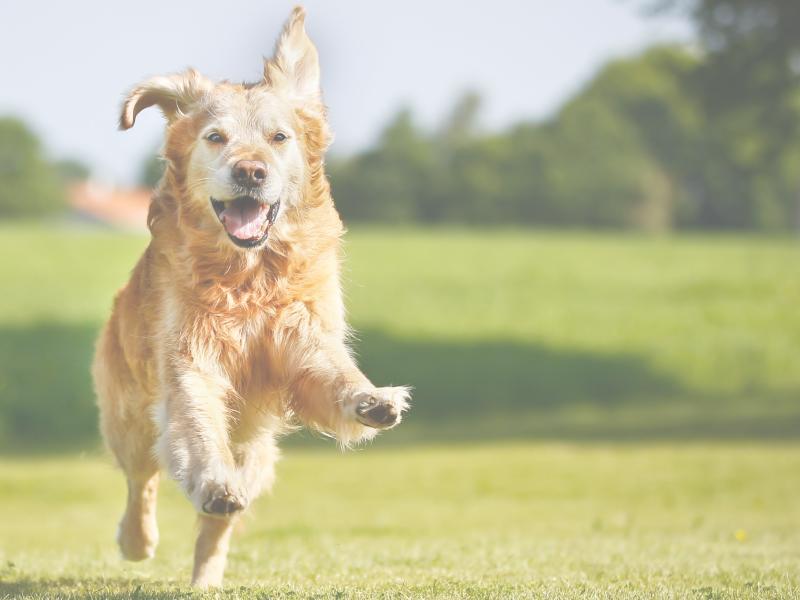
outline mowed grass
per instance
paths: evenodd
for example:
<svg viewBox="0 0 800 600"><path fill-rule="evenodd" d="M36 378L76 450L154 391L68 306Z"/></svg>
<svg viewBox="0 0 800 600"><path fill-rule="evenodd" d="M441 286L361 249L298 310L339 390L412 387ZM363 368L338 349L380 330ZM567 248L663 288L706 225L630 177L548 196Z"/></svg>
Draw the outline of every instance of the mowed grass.
<svg viewBox="0 0 800 600"><path fill-rule="evenodd" d="M280 466L274 495L260 499L234 539L224 597L239 598L791 598L800 594L800 505L797 501L800 449L793 445L577 445L517 444L426 446L397 450L373 449L349 453L291 450ZM0 597L105 598L187 597L191 565L193 515L173 484L162 485L160 508L162 542L154 561L128 565L118 559L112 539L124 495L124 482L106 461L92 457L1 461L4 519L0 520Z"/></svg>
<svg viewBox="0 0 800 600"><path fill-rule="evenodd" d="M647 238L577 233L356 228L347 237L345 285L361 363L375 382L415 385L415 406L401 428L350 454L289 438L273 495L259 500L234 541L224 596L247 598L473 598L579 597L584 598L781 598L800 597L800 333L800 245L796 240L735 237ZM125 495L124 479L98 449L88 368L94 335L108 310L113 292L125 279L147 240L137 236L36 226L0 225L0 445L7 453L0 466L0 597L187 597L194 521L190 506L171 482L165 482L159 507L162 541L155 561L130 565L118 560L113 538Z"/></svg>
<svg viewBox="0 0 800 600"><path fill-rule="evenodd" d="M410 384L416 388L415 407L403 429L388 438L391 442L438 439L618 438L794 438L800 427L800 244L796 239L770 239L727 236L648 238L607 234L362 228L348 233L344 279L350 315L357 332L360 363L378 384ZM31 439L89 447L96 441L94 406L87 370L96 332L108 312L114 291L123 283L147 241L143 236L5 225L0 227L0 281L5 282L0 299L0 445L18 446Z"/></svg>

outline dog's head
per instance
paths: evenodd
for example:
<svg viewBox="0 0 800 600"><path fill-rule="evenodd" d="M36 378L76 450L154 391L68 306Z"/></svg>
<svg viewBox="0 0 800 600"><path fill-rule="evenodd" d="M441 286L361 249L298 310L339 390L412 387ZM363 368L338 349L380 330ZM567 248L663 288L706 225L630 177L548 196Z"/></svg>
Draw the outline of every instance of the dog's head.
<svg viewBox="0 0 800 600"><path fill-rule="evenodd" d="M280 37L273 57L265 62L263 80L255 84L214 83L193 70L180 74L151 78L133 89L123 104L119 127L129 129L140 111L154 105L161 109L168 121L164 154L168 163L167 184L175 188L181 220L240 248L260 248L289 211L303 207L304 192L316 162L320 163L328 137L321 97L318 55L304 28L304 11L298 7L293 12Z"/></svg>

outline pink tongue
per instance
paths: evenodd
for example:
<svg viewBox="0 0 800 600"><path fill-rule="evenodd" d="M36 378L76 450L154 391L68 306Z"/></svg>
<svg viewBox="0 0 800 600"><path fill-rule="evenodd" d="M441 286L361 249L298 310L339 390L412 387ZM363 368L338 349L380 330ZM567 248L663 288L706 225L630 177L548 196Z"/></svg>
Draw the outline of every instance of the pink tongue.
<svg viewBox="0 0 800 600"><path fill-rule="evenodd" d="M227 232L234 237L241 239L251 239L262 236L262 227L264 220L261 216L262 212L261 207L258 203L250 201L234 201L229 203L226 207L220 214L220 218Z"/></svg>

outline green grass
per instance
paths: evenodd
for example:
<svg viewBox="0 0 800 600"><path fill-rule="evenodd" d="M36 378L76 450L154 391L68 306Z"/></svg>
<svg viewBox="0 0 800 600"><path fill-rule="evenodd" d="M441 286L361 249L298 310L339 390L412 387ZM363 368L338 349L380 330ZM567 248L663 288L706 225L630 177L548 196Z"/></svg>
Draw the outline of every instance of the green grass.
<svg viewBox="0 0 800 600"><path fill-rule="evenodd" d="M402 451L372 449L348 454L294 449L280 465L274 495L260 499L233 543L224 597L317 598L545 597L618 598L787 598L800 595L800 505L797 501L800 448L793 445L571 445L519 444L424 446ZM123 480L105 461L91 457L0 461L3 478L2 504L7 518L0 520L0 597L117 598L187 595L194 524L188 504L171 484L164 485L159 509L162 539L155 561L127 565L117 558L112 539L124 496Z"/></svg>
<svg viewBox="0 0 800 600"><path fill-rule="evenodd" d="M360 338L357 348L363 368L380 384L412 384L415 388L415 407L403 429L388 438L386 443L436 439L621 438L794 438L800 429L800 244L795 240L728 236L663 238L570 233L364 228L348 234L345 280L349 309ZM0 281L8 282L0 296L0 446L17 447L32 439L87 448L96 441L94 408L87 370L97 329L107 314L114 290L122 284L146 242L142 236L0 225Z"/></svg>
<svg viewBox="0 0 800 600"><path fill-rule="evenodd" d="M360 228L348 234L345 282L362 365L375 382L415 385L415 405L404 425L365 449L345 454L290 437L273 496L260 499L234 543L224 596L248 598L580 597L585 598L800 598L800 351L800 244L795 240L728 236L661 238L571 233ZM0 449L0 507L0 597L107 598L186 596L194 523L190 506L171 483L165 482L159 509L163 540L155 561L130 565L118 560L113 538L125 495L123 479L97 451L95 415L88 372L93 340L114 295L147 241L142 237L28 225L0 225Z"/></svg>

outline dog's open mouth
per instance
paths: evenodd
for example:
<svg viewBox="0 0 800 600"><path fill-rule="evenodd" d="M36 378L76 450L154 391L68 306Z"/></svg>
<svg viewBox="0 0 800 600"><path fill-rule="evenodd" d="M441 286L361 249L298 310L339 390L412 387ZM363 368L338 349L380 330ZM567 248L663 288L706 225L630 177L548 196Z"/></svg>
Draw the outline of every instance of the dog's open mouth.
<svg viewBox="0 0 800 600"><path fill-rule="evenodd" d="M277 218L281 202L277 201L272 205L260 202L251 196L241 196L228 201L222 201L211 198L211 203L213 208L229 237L236 245L247 248L259 245L268 237L270 228Z"/></svg>

